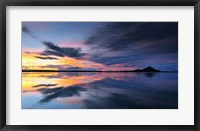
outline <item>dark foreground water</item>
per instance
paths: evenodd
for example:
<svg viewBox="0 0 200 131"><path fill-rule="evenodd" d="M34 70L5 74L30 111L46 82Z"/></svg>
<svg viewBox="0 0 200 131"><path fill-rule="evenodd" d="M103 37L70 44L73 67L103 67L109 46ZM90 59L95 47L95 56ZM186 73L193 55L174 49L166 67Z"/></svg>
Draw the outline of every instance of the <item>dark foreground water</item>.
<svg viewBox="0 0 200 131"><path fill-rule="evenodd" d="M133 73L135 72L125 73L120 72L112 73L86 72L70 72L38 73L28 72L30 73L22 73L22 109L178 109L178 73Z"/></svg>

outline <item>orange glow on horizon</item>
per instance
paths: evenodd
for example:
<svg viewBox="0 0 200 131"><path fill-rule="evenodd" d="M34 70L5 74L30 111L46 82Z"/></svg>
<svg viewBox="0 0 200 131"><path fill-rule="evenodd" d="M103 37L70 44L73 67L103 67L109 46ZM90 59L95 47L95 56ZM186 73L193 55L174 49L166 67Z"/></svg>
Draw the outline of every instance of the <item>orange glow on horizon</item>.
<svg viewBox="0 0 200 131"><path fill-rule="evenodd" d="M91 61L79 59L80 58L63 57L54 56L50 55L47 57L51 57L56 59L43 59L37 58L42 52L42 50L33 50L36 52L30 52L31 49L23 49L22 56L22 69L25 70L66 70L69 68L73 67L79 69L91 69L103 71L111 71L134 70L137 68L135 67L127 67L123 64L116 64L111 66L107 66L100 63L96 63ZM44 57L46 56L41 56Z"/></svg>
<svg viewBox="0 0 200 131"><path fill-rule="evenodd" d="M97 63L85 60L78 59L67 57L63 57L49 56L57 59L55 60L51 60L47 59L45 60L35 57L39 56L40 52L34 52L28 53L24 51L22 53L22 69L39 70L59 70L59 67L62 67L67 69L69 67L87 68L92 68L96 69L105 68L105 66L99 63Z"/></svg>

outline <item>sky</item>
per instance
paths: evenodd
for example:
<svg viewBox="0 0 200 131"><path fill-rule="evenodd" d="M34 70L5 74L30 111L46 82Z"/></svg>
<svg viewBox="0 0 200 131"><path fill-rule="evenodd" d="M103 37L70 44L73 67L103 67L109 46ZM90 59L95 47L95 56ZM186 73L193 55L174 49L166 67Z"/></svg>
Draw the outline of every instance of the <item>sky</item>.
<svg viewBox="0 0 200 131"><path fill-rule="evenodd" d="M22 69L33 69L56 70L97 70L106 71L110 70L114 71L119 70L129 70L142 69L149 66L164 71L178 71L178 22L22 22Z"/></svg>

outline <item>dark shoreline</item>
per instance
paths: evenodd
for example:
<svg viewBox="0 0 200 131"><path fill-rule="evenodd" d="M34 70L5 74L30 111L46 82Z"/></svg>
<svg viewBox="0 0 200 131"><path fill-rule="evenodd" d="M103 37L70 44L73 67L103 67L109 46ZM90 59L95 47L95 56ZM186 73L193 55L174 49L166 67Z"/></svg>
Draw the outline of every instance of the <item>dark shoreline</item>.
<svg viewBox="0 0 200 131"><path fill-rule="evenodd" d="M163 72L161 73L166 72L171 72L174 73L172 72L176 73L179 71L94 71L80 70L67 71L65 70L22 70L22 72L137 72L152 73L156 73Z"/></svg>
<svg viewBox="0 0 200 131"><path fill-rule="evenodd" d="M143 69L129 70L124 70L112 71L108 71L94 70L36 70L32 69L31 71L31 69L27 70L22 70L22 72L147 72L151 73L162 72L179 72L177 71L162 71L152 68L154 67L149 66Z"/></svg>

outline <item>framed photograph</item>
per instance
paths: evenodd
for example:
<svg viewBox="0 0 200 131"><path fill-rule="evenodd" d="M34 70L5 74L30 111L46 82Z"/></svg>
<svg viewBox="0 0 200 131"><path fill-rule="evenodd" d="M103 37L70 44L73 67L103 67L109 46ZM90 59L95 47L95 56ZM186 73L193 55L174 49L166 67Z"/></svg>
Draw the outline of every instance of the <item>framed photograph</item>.
<svg viewBox="0 0 200 131"><path fill-rule="evenodd" d="M90 0L34 0L8 0L0 2L1 14L1 74L1 107L0 120L2 130L57 130L104 130L130 130L137 131L158 130L164 131L168 130L173 131L181 130L190 131L195 131L199 130L199 116L198 63L199 42L200 4L199 0L127 0L122 1L118 0L107 1L103 0L94 1Z"/></svg>

